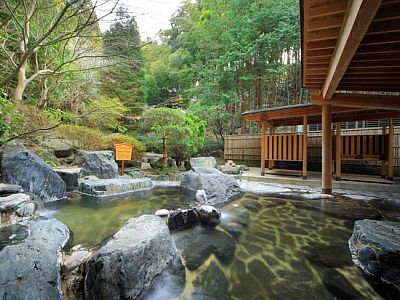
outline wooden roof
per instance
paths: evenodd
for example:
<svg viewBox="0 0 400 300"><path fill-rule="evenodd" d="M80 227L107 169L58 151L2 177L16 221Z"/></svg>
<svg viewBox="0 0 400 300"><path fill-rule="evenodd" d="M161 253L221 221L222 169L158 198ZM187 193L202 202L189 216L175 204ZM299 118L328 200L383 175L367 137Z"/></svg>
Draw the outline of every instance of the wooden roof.
<svg viewBox="0 0 400 300"><path fill-rule="evenodd" d="M365 91L388 92L400 92L400 0L305 0L301 2L302 31L302 44L303 86L308 89L321 94L323 99L331 99L336 91Z"/></svg>
<svg viewBox="0 0 400 300"><path fill-rule="evenodd" d="M242 114L246 121L265 122L270 126L275 127L285 126L302 125L304 116L307 116L307 120L308 124L317 124L321 123L321 119L322 109L320 105L306 104L302 104L298 105L295 105L266 109L257 110L246 112ZM400 111L391 111L375 109L365 109L334 106L332 109L332 122L342 122L353 121L368 120L391 119L400 118Z"/></svg>

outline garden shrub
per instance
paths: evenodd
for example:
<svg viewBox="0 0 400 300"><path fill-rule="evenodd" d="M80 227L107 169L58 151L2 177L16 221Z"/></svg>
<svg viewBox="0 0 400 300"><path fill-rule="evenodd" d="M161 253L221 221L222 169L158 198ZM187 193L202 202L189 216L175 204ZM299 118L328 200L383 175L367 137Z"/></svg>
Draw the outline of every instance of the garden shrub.
<svg viewBox="0 0 400 300"><path fill-rule="evenodd" d="M20 124L21 119L21 115L16 111L15 106L12 100L4 98L0 96L0 145L5 144L6 140L16 134L16 132ZM2 91L0 88L0 94Z"/></svg>
<svg viewBox="0 0 400 300"><path fill-rule="evenodd" d="M106 148L106 144L101 131L90 128L84 126L76 125L61 125L58 129L58 133L59 137L67 140L71 142L76 148L86 150L102 150Z"/></svg>
<svg viewBox="0 0 400 300"><path fill-rule="evenodd" d="M127 130L121 125L120 120L128 110L128 109L119 99L115 98L105 98L107 97L94 100L90 100L82 105L82 124L89 127L98 129L103 130L113 130L121 132Z"/></svg>

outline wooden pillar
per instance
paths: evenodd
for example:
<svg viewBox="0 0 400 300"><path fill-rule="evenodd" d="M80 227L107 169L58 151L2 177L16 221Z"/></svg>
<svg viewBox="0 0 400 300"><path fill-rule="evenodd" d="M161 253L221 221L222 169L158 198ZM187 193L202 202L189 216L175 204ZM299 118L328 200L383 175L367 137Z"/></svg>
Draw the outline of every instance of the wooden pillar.
<svg viewBox="0 0 400 300"><path fill-rule="evenodd" d="M382 160L381 163L381 178L386 179L386 166L387 162L386 160ZM384 140L386 133L386 128L384 125L382 128L382 140ZM381 153L384 153L384 143L382 143Z"/></svg>
<svg viewBox="0 0 400 300"><path fill-rule="evenodd" d="M302 174L303 180L306 180L307 178L307 129L308 125L307 120L307 115L303 116L303 146L302 144L303 150L303 154L302 161L303 159Z"/></svg>
<svg viewBox="0 0 400 300"><path fill-rule="evenodd" d="M265 168L266 150L266 124L265 122L261 122L261 176L264 176L265 174Z"/></svg>
<svg viewBox="0 0 400 300"><path fill-rule="evenodd" d="M322 193L327 194L332 194L332 142L331 119L331 105L327 104L323 104L322 107Z"/></svg>
<svg viewBox="0 0 400 300"><path fill-rule="evenodd" d="M273 141L272 136L273 134L274 136L275 132L274 128L273 129L271 126L269 131L271 144L271 146L273 142L271 141ZM274 167L274 160L270 159L269 162L269 170L272 170ZM273 155L273 151L272 149L272 153ZM271 158L274 156L272 155L273 156L269 158Z"/></svg>
<svg viewBox="0 0 400 300"><path fill-rule="evenodd" d="M341 163L342 151L342 147L341 140L342 142L341 135L341 123L336 123L336 155L335 159L336 167L335 165L336 173L336 180L339 181L341 180Z"/></svg>
<svg viewBox="0 0 400 300"><path fill-rule="evenodd" d="M393 181L393 174L394 154L394 128L392 124L391 123L389 127L388 146L388 160L387 175L387 179L391 181Z"/></svg>

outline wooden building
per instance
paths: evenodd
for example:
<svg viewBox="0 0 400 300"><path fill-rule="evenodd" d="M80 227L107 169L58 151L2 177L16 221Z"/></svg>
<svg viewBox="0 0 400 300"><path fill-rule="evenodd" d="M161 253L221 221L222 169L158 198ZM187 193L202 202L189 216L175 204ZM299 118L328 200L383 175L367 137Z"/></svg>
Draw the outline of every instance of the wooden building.
<svg viewBox="0 0 400 300"><path fill-rule="evenodd" d="M346 153L347 142L340 137L340 126L333 143L332 123L360 120L372 120L400 118L400 0L350 0L346 1L324 0L301 0L302 74L303 87L310 91L312 104L248 112L244 113L245 120L258 122L262 131L261 153L262 159L261 168L265 172L265 158L272 159L268 165L272 166L274 159L296 160L303 162L303 176L307 177L307 156L305 151L307 130L302 133L280 137L273 132L276 127L302 124L306 129L308 124L320 122L322 126L322 193L332 193L332 157L336 151L335 162L351 157L358 157L386 160L388 167L387 178L393 179L393 159L393 126L389 126L388 132L382 132L381 137L356 138L348 144L349 149ZM269 127L269 136L265 134Z"/></svg>

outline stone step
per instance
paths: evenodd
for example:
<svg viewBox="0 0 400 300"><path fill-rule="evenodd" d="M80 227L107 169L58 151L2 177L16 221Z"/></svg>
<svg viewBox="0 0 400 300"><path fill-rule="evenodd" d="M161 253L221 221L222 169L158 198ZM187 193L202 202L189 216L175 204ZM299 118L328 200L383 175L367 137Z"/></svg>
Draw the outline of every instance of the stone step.
<svg viewBox="0 0 400 300"><path fill-rule="evenodd" d="M85 180L81 182L79 188L79 192L85 195L98 198L108 197L122 195L150 189L154 186L150 178L133 179L121 178L117 178L115 179L93 179Z"/></svg>

